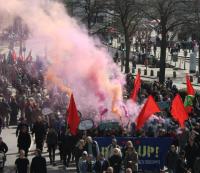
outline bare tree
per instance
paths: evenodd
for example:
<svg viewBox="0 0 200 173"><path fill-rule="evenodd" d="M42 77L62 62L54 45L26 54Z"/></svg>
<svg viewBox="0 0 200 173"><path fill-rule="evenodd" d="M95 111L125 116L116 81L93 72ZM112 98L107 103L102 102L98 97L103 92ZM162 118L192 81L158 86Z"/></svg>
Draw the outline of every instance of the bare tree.
<svg viewBox="0 0 200 173"><path fill-rule="evenodd" d="M164 84L165 78L166 56L167 40L167 36L169 31L173 31L177 27L181 25L186 22L183 17L184 9L188 7L186 5L184 0L142 0L141 3L140 8L146 16L148 18L157 21L157 22L159 26L161 37L161 44L160 63L160 72L159 81Z"/></svg>
<svg viewBox="0 0 200 173"><path fill-rule="evenodd" d="M112 15L115 19L116 21L114 22L120 23L119 28L116 28L120 31L119 32L123 33L125 40L126 62L125 60L125 73L129 73L130 70L129 67L130 51L131 43L133 36L136 32L142 17L142 14L137 5L137 2L134 0L112 0L112 3L111 0L107 12Z"/></svg>

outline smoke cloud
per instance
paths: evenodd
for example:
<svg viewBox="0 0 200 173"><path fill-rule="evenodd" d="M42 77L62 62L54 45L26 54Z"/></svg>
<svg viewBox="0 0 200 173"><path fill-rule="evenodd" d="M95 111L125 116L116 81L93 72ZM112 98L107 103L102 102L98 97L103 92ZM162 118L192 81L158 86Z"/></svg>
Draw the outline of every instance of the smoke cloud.
<svg viewBox="0 0 200 173"><path fill-rule="evenodd" d="M122 93L122 89L124 82L124 76L113 62L111 57L103 47L98 39L89 37L88 32L83 25L81 25L67 14L63 4L56 2L49 1L47 4L45 1L37 0L32 1L28 0L10 0L5 2L5 0L0 0L0 16L6 16L6 20L3 24L4 28L11 24L13 20L17 15L27 24L31 34L29 40L27 40L27 46L32 49L32 52L39 55L44 54L44 46L47 50L47 54L46 61L49 63L45 78L48 84L57 86L69 95L73 93L79 110L82 112L83 116L91 116L99 119L99 109L103 107L108 108L108 112L103 116L107 119L114 119L112 118L120 119L121 114L124 110L120 108L120 104L123 102Z"/></svg>

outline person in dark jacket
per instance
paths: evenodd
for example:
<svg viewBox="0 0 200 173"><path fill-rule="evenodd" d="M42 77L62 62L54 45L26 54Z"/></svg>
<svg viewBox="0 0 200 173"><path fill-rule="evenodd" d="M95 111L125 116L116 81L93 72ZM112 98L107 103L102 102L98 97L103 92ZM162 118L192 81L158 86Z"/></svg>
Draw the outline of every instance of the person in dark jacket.
<svg viewBox="0 0 200 173"><path fill-rule="evenodd" d="M51 127L50 127L47 134L47 138L46 140L49 154L50 164L56 165L55 164L55 152L58 142L58 135L56 131L56 130Z"/></svg>
<svg viewBox="0 0 200 173"><path fill-rule="evenodd" d="M168 153L166 157L166 161L165 165L167 166L169 173L175 173L177 158L178 160L178 154L177 154L175 145L171 145L170 151Z"/></svg>
<svg viewBox="0 0 200 173"><path fill-rule="evenodd" d="M176 163L176 165L175 172L178 173L190 173L190 172L188 169L187 171L187 167L185 159L185 153L186 152L182 151L181 150L180 155Z"/></svg>
<svg viewBox="0 0 200 173"><path fill-rule="evenodd" d="M193 170L194 172L193 167L194 169L194 163L196 159L199 156L200 150L198 143L195 140L196 135L192 132L191 133L191 134L189 138L188 143L187 142L184 152L185 150L185 154L187 162L187 168Z"/></svg>
<svg viewBox="0 0 200 173"><path fill-rule="evenodd" d="M25 127L24 127L18 137L18 143L17 145L19 149L19 151L22 150L26 151L25 152L25 157L27 157L29 148L30 148L31 142L31 137L29 133L28 132L27 128Z"/></svg>
<svg viewBox="0 0 200 173"><path fill-rule="evenodd" d="M21 121L18 125L16 131L16 138L25 126L26 129L27 127L27 129L29 133L29 129L28 122L27 124L25 117L24 119L22 116Z"/></svg>
<svg viewBox="0 0 200 173"><path fill-rule="evenodd" d="M63 150L63 164L68 167L71 159L72 153L74 149L76 142L76 140L74 136L72 136L69 130L70 129L67 129L64 137Z"/></svg>
<svg viewBox="0 0 200 173"><path fill-rule="evenodd" d="M81 139L76 146L74 150L75 161L76 165L77 171L79 173L79 166L78 163L79 165L79 160L83 153L84 149L85 141Z"/></svg>
<svg viewBox="0 0 200 173"><path fill-rule="evenodd" d="M20 150L19 158L17 158L15 162L16 168L16 173L28 173L29 171L28 172L29 168L29 161L25 156L25 152L22 150Z"/></svg>
<svg viewBox="0 0 200 173"><path fill-rule="evenodd" d="M120 149L119 148L115 148L114 151L114 155L110 157L112 158L109 159L110 166L113 167L114 171L114 173L120 173L121 169L122 161L122 157L120 155Z"/></svg>
<svg viewBox="0 0 200 173"><path fill-rule="evenodd" d="M19 110L19 105L17 103L15 98L13 96L11 99L10 105L9 103L11 109L10 116L10 125L16 125L17 123L17 117Z"/></svg>
<svg viewBox="0 0 200 173"><path fill-rule="evenodd" d="M45 158L41 156L41 150L37 149L36 148L35 155L36 155L32 160L30 169L30 173L47 173L46 160Z"/></svg>
<svg viewBox="0 0 200 173"><path fill-rule="evenodd" d="M8 149L8 147L6 143L4 143L2 137L0 137L0 151L6 153L7 153Z"/></svg>
<svg viewBox="0 0 200 173"><path fill-rule="evenodd" d="M41 150L42 151L43 149L44 141L46 134L46 127L42 120L42 117L38 116L38 118L34 125L33 124L32 135L35 134L35 136L36 148Z"/></svg>
<svg viewBox="0 0 200 173"><path fill-rule="evenodd" d="M94 166L95 173L102 173L107 170L108 166L109 168L109 164L108 160L105 159L103 155L104 154L99 153L101 154L98 156Z"/></svg>

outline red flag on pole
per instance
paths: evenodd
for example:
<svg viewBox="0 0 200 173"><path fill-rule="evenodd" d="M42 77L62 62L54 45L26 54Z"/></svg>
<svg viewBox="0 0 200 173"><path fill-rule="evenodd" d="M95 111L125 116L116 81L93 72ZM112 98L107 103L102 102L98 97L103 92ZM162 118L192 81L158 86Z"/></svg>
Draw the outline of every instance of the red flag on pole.
<svg viewBox="0 0 200 173"><path fill-rule="evenodd" d="M185 109L184 106L184 105L181 98L179 94L177 94L173 100L172 103L171 110L171 114L175 120L177 120L181 127L184 128L184 124L185 122L188 118L188 114Z"/></svg>
<svg viewBox="0 0 200 173"><path fill-rule="evenodd" d="M134 81L134 88L131 94L131 98L135 103L137 99L137 95L140 88L141 84L140 74L138 73Z"/></svg>
<svg viewBox="0 0 200 173"><path fill-rule="evenodd" d="M76 135L78 127L80 122L80 118L78 114L78 113L74 99L73 95L72 93L70 100L69 106L67 111L68 113L67 120L68 126L69 124L70 131L72 135Z"/></svg>
<svg viewBox="0 0 200 173"><path fill-rule="evenodd" d="M157 104L152 96L150 95L147 100L139 115L136 120L137 126L136 124L136 129L138 130L143 127L143 126L147 120L148 120L150 116L157 112L160 112L160 110Z"/></svg>
<svg viewBox="0 0 200 173"><path fill-rule="evenodd" d="M187 90L187 94L189 95L193 95L194 96L195 95L195 91L190 81L190 78L188 74L186 74L186 78Z"/></svg>

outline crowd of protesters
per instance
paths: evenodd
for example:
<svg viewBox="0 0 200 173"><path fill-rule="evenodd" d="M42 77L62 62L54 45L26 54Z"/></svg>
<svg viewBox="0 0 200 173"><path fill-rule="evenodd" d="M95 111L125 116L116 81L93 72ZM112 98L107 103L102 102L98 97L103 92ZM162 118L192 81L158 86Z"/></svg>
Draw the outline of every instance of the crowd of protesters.
<svg viewBox="0 0 200 173"><path fill-rule="evenodd" d="M39 57L34 61L30 60L13 60L11 51L8 56L0 55L0 92L1 96L0 109L0 129L7 128L11 125L17 125L16 133L17 141L17 146L19 150L19 158L15 161L16 168L19 173L27 171L29 163L28 159L32 138L34 136L37 150L35 152L36 156L32 160L30 170L33 173L43 173L47 172L46 163L46 159L41 156L46 142L50 165L56 166L56 151L59 150L60 158L61 163L67 167L70 167L70 162L75 161L77 172L84 173L94 172L99 173L105 172L110 173L130 172L138 173L139 156L132 141L128 141L125 146L119 146L115 137L119 136L124 137L130 136L139 137L173 137L173 142L167 155L165 164L168 169L169 173L199 173L200 151L200 119L199 115L200 107L200 96L196 95L193 104L193 110L190 114L190 118L186 123L186 129L179 129L177 122L172 119L170 113L169 108L165 108L162 112L157 114L155 118L146 123L142 130L136 131L134 122L124 126L120 126L116 129L101 129L96 127L86 132L79 131L77 136L72 136L66 125L65 121L66 97L64 93L52 90L47 90L44 86L44 79L43 74L45 70L45 66ZM140 93L138 95L138 100L141 104L151 94L157 102L171 102L175 95L179 92L184 99L184 93L177 89L169 77L164 85L157 82L148 83L142 82ZM107 155L103 155L98 144L93 137L112 137L112 142L108 147ZM129 97L133 87L134 76L131 73L126 76L127 83L125 89L124 98ZM0 143L0 150L5 153L9 150L1 138ZM47 115L43 111L44 108L49 108L53 112Z"/></svg>

